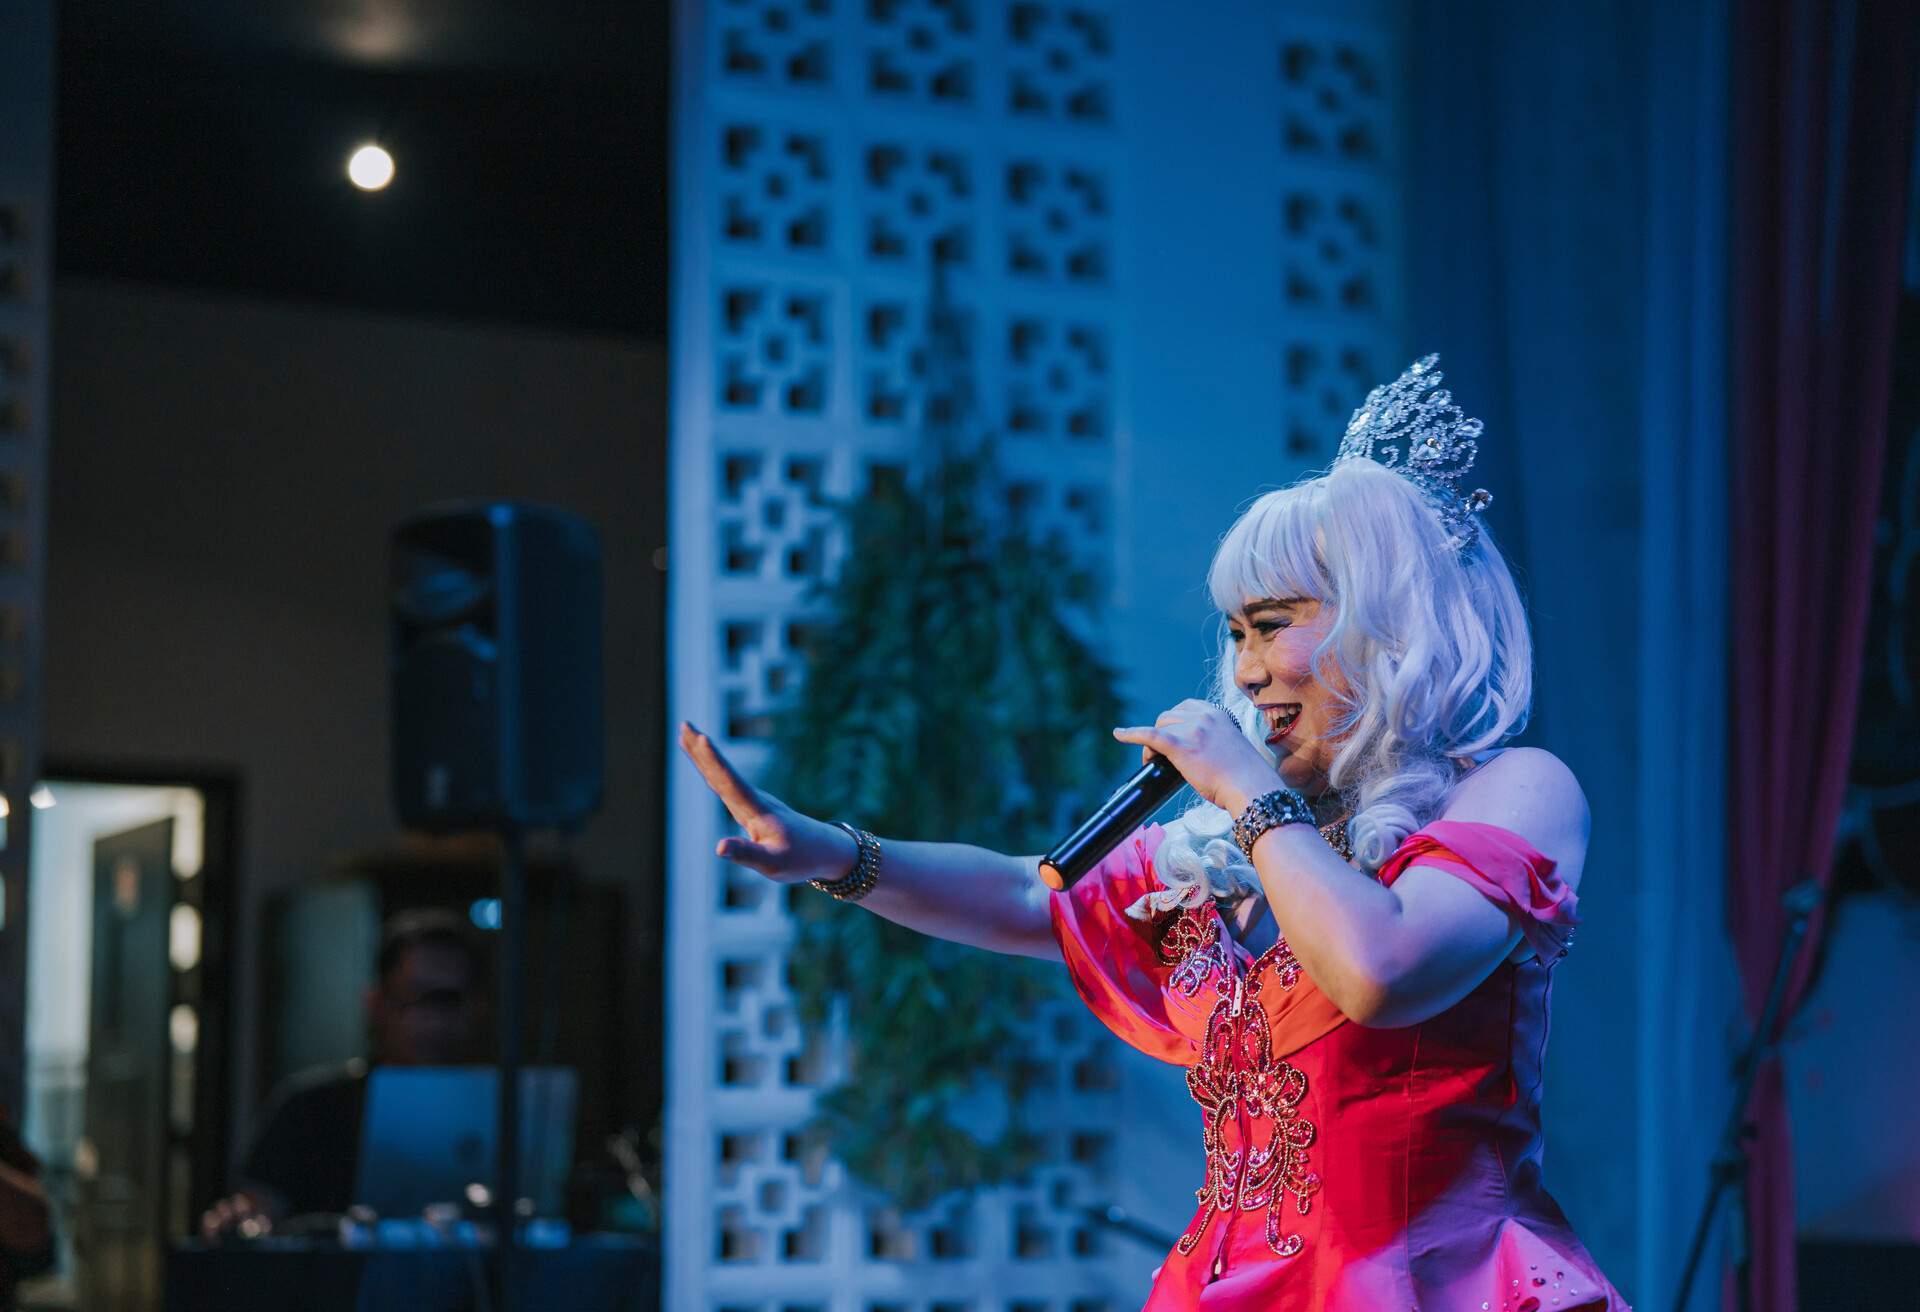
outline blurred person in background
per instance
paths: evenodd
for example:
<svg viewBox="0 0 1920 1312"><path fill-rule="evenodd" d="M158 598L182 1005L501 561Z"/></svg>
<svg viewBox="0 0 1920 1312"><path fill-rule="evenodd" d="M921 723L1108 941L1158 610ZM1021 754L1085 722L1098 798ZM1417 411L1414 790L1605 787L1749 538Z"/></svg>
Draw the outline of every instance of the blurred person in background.
<svg viewBox="0 0 1920 1312"><path fill-rule="evenodd" d="M232 1234L258 1238L292 1215L344 1213L351 1204L357 1169L369 1060L357 1058L342 1064L299 1073L277 1087L262 1112L236 1176L235 1191L206 1211L201 1232L208 1240ZM461 917L443 909L402 913L390 920L383 933L376 981L365 993L365 1007L374 1063L401 1066L473 1064L486 1059L488 972L483 952Z"/></svg>

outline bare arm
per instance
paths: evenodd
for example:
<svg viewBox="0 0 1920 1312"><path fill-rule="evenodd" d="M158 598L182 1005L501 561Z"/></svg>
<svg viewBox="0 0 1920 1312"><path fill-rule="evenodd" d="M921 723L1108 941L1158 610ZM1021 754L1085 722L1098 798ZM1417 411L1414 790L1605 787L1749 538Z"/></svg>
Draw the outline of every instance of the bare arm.
<svg viewBox="0 0 1920 1312"><path fill-rule="evenodd" d="M1414 865L1389 888L1347 866L1309 826L1284 826L1264 834L1254 849L1255 865L1275 916L1306 971L1349 1017L1363 1024L1385 1027L1411 1025L1444 1011L1472 991L1522 941L1519 929L1509 915L1465 883L1444 871ZM1504 754L1460 786L1442 818L1498 824L1517 833L1555 860L1563 877L1577 881L1586 846L1587 811L1575 779L1557 759L1544 752L1515 750Z"/></svg>
<svg viewBox="0 0 1920 1312"><path fill-rule="evenodd" d="M1407 1026L1438 1014L1475 988L1521 941L1520 929L1506 913L1455 876L1415 864L1388 888L1344 862L1310 825L1287 825L1268 830L1254 845L1253 860L1274 919L1308 975L1350 1020L1377 1027ZM1555 862L1563 879L1577 884L1587 845L1589 813L1573 774L1552 755L1532 748L1506 751L1456 788L1441 818L1496 824L1513 831ZM1203 796L1237 815L1256 796L1283 785L1269 764L1255 754L1225 713L1202 702L1186 702L1163 715L1156 727L1121 730L1116 736L1167 755Z"/></svg>
<svg viewBox="0 0 1920 1312"><path fill-rule="evenodd" d="M932 936L1005 953L1061 961L1052 933L1046 888L1036 878L1037 858L1011 856L968 845L897 841L882 837L882 863L878 883L860 905L894 922ZM679 745L745 833L721 840L715 853L784 885L814 878L836 880L851 871L859 854L853 839L834 824L808 817L745 781L707 735L682 722Z"/></svg>

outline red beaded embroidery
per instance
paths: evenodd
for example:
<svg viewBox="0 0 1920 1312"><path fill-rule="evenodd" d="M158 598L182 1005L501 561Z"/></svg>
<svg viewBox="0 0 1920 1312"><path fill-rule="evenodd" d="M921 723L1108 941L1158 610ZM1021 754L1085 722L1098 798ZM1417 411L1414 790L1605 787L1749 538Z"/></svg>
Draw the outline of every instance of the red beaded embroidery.
<svg viewBox="0 0 1920 1312"><path fill-rule="evenodd" d="M1158 943L1158 951L1162 963L1175 966L1168 984L1183 997L1192 999L1213 971L1229 969L1231 955L1222 939L1220 918L1214 912L1186 909L1176 914L1163 930Z"/></svg>
<svg viewBox="0 0 1920 1312"><path fill-rule="evenodd" d="M1270 969L1275 980L1285 992L1297 986L1302 969L1283 936L1281 937L1250 967L1246 989L1249 996L1256 995L1262 986L1263 970Z"/></svg>
<svg viewBox="0 0 1920 1312"><path fill-rule="evenodd" d="M1270 1020L1259 996L1269 978L1283 990L1291 990L1301 977L1298 963L1283 938L1254 962L1244 977L1218 979L1219 996L1209 1021L1199 1061L1188 1072L1188 1089L1203 1111L1203 1143L1206 1154L1206 1184L1197 1192L1202 1210L1175 1247L1184 1256L1196 1248L1215 1212L1266 1211L1264 1236L1274 1254L1289 1258L1302 1250L1305 1240L1297 1233L1282 1233L1280 1203L1291 1194L1297 1214L1306 1215L1322 1181L1307 1165L1317 1129L1297 1111L1307 1091L1306 1077L1290 1063L1272 1058ZM1274 1128L1267 1144L1243 1150L1226 1146L1226 1127L1241 1117L1271 1119ZM1210 945L1219 946L1219 920L1215 917Z"/></svg>

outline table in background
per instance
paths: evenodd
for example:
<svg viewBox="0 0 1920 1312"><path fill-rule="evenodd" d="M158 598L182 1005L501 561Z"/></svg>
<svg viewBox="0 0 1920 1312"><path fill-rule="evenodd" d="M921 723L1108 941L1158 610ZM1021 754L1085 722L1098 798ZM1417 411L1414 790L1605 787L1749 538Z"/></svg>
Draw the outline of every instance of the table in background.
<svg viewBox="0 0 1920 1312"><path fill-rule="evenodd" d="M184 1241L168 1254L164 1305L168 1312L383 1312L487 1312L488 1249L423 1248L347 1249L334 1242L268 1239L251 1243L214 1245ZM521 1310L566 1308L571 1312L659 1312L658 1244L651 1236L587 1235L562 1248L521 1250L517 1258Z"/></svg>

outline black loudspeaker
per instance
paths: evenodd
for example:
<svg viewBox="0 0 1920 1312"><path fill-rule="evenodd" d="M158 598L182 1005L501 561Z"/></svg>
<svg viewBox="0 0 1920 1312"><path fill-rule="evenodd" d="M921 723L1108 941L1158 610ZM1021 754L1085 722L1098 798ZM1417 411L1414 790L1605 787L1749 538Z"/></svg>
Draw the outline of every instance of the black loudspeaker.
<svg viewBox="0 0 1920 1312"><path fill-rule="evenodd" d="M584 821L599 805L603 784L601 562L598 534L586 521L560 510L518 503L497 502L430 509L397 525L392 538L392 778L395 803L403 825L437 831L502 827L570 827Z"/></svg>

